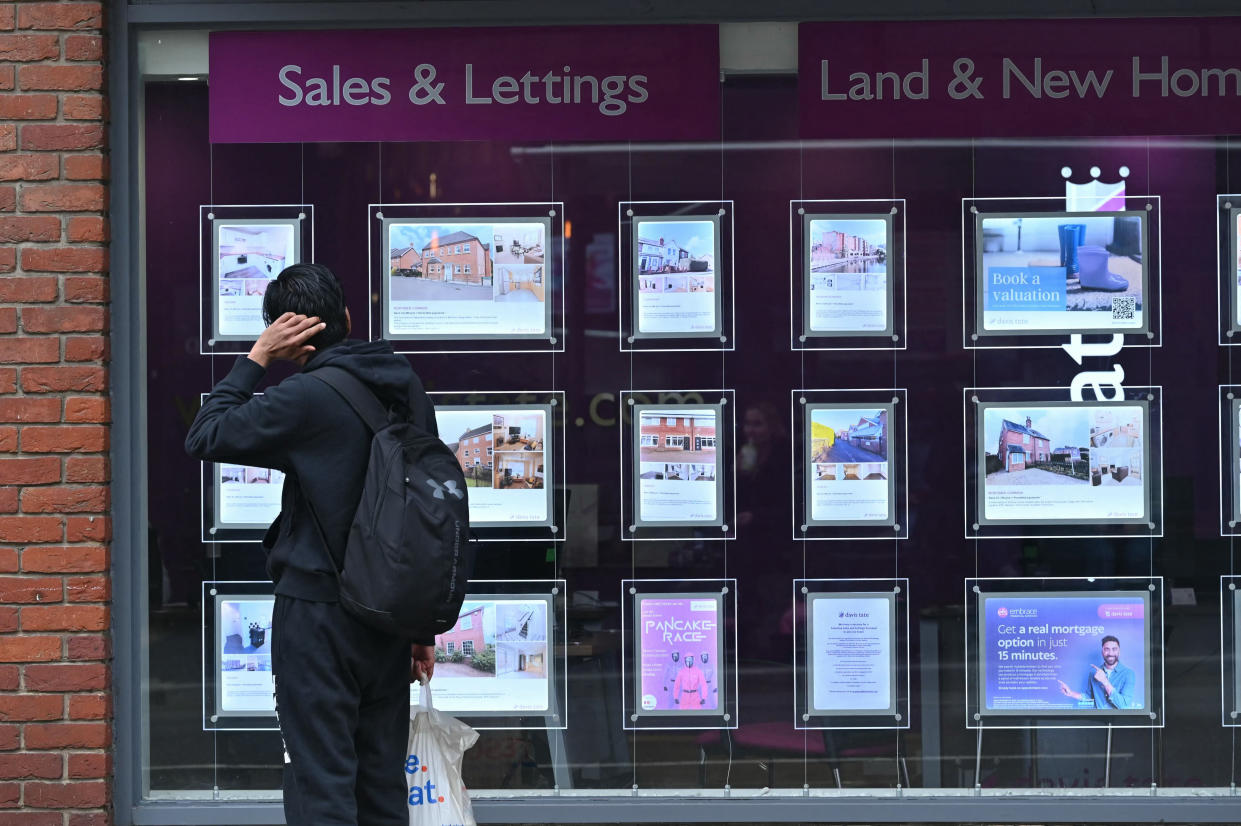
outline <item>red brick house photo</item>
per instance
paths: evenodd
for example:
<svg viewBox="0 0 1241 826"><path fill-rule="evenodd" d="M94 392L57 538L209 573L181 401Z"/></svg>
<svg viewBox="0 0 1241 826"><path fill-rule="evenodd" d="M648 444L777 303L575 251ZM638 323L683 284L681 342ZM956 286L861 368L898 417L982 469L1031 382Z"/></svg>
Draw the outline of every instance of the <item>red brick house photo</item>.
<svg viewBox="0 0 1241 826"><path fill-rule="evenodd" d="M463 605L456 624L450 630L435 637L437 678L486 678L496 676L495 617L496 608L493 602L466 601Z"/></svg>
<svg viewBox="0 0 1241 826"><path fill-rule="evenodd" d="M462 432L454 441L445 443L453 452L466 477L467 485L472 487L479 486L488 487L491 483L494 459L493 448L494 431L492 423L483 423Z"/></svg>
<svg viewBox="0 0 1241 826"><path fill-rule="evenodd" d="M686 461L697 460L714 461L717 443L715 414L704 412L687 415L683 412L666 411L658 413L642 413L640 421L640 446L641 462L669 460L674 453L676 459Z"/></svg>
<svg viewBox="0 0 1241 826"><path fill-rule="evenodd" d="M1024 426L1005 419L1002 423L997 452L1004 464L1004 469L1008 471L1023 470L1027 464L1050 461L1052 455L1050 438L1032 428L1032 418L1026 417Z"/></svg>
<svg viewBox="0 0 1241 826"><path fill-rule="evenodd" d="M471 610L462 612L452 629L435 637L435 647L451 655L459 650L468 657L485 649L483 614L486 606L479 605Z"/></svg>
<svg viewBox="0 0 1241 826"><path fill-rule="evenodd" d="M492 264L489 247L475 235L464 231L455 231L443 236L435 236L421 249L421 257L424 263L423 278L433 281L456 282L489 287L492 283Z"/></svg>
<svg viewBox="0 0 1241 826"><path fill-rule="evenodd" d="M420 251L411 246L407 246L399 248L393 248L390 252L390 271L391 275L411 276L421 272L422 258Z"/></svg>

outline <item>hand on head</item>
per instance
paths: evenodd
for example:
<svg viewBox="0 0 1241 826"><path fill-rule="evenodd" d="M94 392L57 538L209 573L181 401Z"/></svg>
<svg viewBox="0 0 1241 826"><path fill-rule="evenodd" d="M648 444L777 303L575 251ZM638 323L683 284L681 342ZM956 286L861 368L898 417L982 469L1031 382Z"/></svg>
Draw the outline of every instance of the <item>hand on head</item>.
<svg viewBox="0 0 1241 826"><path fill-rule="evenodd" d="M266 369L272 362L277 360L301 361L313 354L316 348L306 343L327 326L317 316L312 317L286 312L270 324L263 332L253 346L248 357Z"/></svg>

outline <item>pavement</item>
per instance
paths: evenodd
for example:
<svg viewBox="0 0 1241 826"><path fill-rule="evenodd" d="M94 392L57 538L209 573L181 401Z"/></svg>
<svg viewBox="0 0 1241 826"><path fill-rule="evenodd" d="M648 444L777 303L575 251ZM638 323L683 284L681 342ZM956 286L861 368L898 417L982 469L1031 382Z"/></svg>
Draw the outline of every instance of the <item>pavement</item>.
<svg viewBox="0 0 1241 826"><path fill-rule="evenodd" d="M703 450L689 450L643 447L640 452L640 461L645 462L688 463L715 463L716 452L714 448Z"/></svg>
<svg viewBox="0 0 1241 826"><path fill-rule="evenodd" d="M869 462L886 461L886 457L843 441L836 441L827 451L826 459L816 457L815 462Z"/></svg>
<svg viewBox="0 0 1241 826"><path fill-rule="evenodd" d="M418 300L435 301L458 300L493 301L493 287L434 281L419 278L391 277L390 282L391 300L402 301Z"/></svg>
<svg viewBox="0 0 1241 826"><path fill-rule="evenodd" d="M1049 485L1090 485L1089 481L1071 477L1039 469L1025 469L1027 470L1008 472L1000 471L990 474L986 477L986 485L991 486Z"/></svg>

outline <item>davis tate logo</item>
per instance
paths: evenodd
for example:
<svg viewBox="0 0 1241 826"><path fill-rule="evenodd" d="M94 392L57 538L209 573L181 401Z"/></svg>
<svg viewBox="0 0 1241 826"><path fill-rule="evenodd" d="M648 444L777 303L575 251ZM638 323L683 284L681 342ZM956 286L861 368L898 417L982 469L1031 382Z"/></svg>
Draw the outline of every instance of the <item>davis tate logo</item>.
<svg viewBox="0 0 1241 826"><path fill-rule="evenodd" d="M436 787L429 776L423 784L415 782L410 785L408 801L409 806L431 805L444 802L444 796L436 794ZM429 772L428 766L422 764L416 755L410 754L405 765L405 771L412 779L420 774Z"/></svg>

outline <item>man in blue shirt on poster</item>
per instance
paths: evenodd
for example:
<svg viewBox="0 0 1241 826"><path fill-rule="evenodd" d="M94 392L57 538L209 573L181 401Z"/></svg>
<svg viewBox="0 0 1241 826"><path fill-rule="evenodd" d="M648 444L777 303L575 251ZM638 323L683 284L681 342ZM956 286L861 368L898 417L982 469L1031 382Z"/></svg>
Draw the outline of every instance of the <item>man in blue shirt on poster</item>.
<svg viewBox="0 0 1241 826"><path fill-rule="evenodd" d="M1058 681L1063 694L1076 700L1090 702L1096 710L1120 710L1140 708L1140 703L1135 703L1133 694L1137 685L1135 671L1119 661L1120 647L1118 638L1109 634L1102 639L1102 667L1091 663L1091 672L1087 675L1085 689L1081 692L1073 691L1064 681Z"/></svg>

